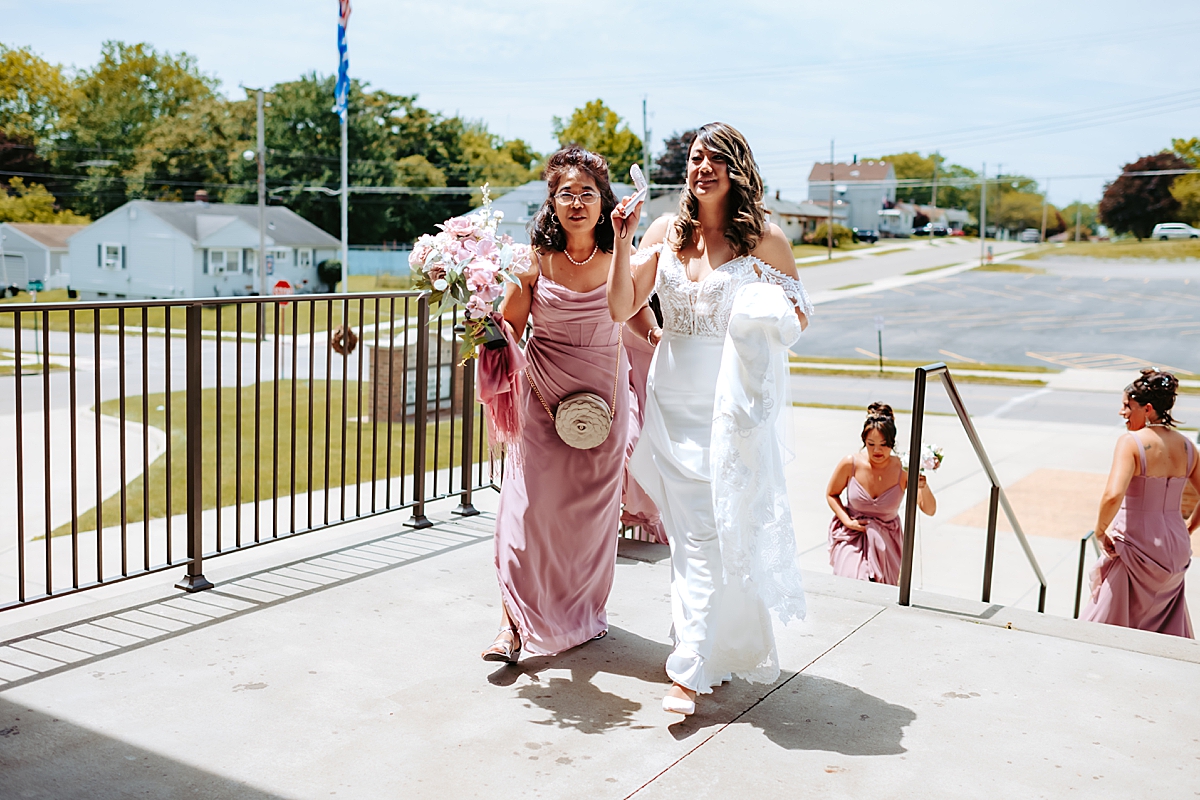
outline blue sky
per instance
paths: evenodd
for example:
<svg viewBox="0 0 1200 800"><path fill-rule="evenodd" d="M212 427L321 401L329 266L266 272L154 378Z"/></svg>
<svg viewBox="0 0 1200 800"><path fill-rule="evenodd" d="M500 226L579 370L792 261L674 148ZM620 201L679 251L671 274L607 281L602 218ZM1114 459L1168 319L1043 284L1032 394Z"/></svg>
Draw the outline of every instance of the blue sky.
<svg viewBox="0 0 1200 800"><path fill-rule="evenodd" d="M1051 201L1094 200L1122 164L1168 145L1172 137L1200 135L1200 64L1193 47L1200 32L1200 6L1192 0L1139 3L1096 1L943 3L847 2L611 2L607 3L355 0L349 35L352 74L378 88L419 95L422 106L485 121L496 134L524 138L541 150L552 149L551 118L600 96L641 132L643 95L648 99L652 140L716 119L732 123L748 135L770 188L796 200L806 196L806 178L814 160L826 158L831 137L839 160L913 149L939 151L952 162L1051 179ZM208 0L202 3L77 0L0 1L0 42L29 47L54 62L85 67L95 62L103 40L147 41L157 48L190 53L234 95L238 86L286 81L310 70L328 74L336 69L336 0Z"/></svg>

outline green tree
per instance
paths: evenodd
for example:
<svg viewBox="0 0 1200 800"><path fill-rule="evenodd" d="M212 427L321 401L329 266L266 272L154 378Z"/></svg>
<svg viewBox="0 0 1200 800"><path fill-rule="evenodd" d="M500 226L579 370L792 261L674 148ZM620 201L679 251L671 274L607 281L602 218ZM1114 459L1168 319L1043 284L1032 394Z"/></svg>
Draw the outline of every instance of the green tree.
<svg viewBox="0 0 1200 800"><path fill-rule="evenodd" d="M1027 228L1035 228L1040 231L1042 221L1043 201L1042 195L1028 192L1010 191L1000 195L992 222L1002 228L1012 231L1017 231ZM1051 206L1046 209L1048 227L1052 227L1056 220L1056 212Z"/></svg>
<svg viewBox="0 0 1200 800"><path fill-rule="evenodd" d="M50 64L27 48L13 49L0 44L0 129L9 139L26 141L34 146L72 124L74 87L60 65Z"/></svg>
<svg viewBox="0 0 1200 800"><path fill-rule="evenodd" d="M1180 220L1193 225L1200 225L1200 174L1186 174L1178 176L1172 184L1170 191L1173 198L1178 202ZM1200 138L1193 137L1189 139L1174 139L1172 143L1173 151L1193 169L1200 168Z"/></svg>
<svg viewBox="0 0 1200 800"><path fill-rule="evenodd" d="M935 161L937 166L938 193L936 206L944 208L956 208L967 209L977 216L979 208L979 195L976 172L960 165L948 163L938 154L923 156L916 152L906 152L886 156L876 159L891 163L898 180L916 180L933 183ZM897 200L921 204L930 204L933 200L932 186L902 186L897 187Z"/></svg>
<svg viewBox="0 0 1200 800"><path fill-rule="evenodd" d="M0 186L0 222L23 222L64 224L87 223L89 219L67 210L57 210L54 196L42 185L35 183L26 185L21 177L12 177L8 183L8 192Z"/></svg>
<svg viewBox="0 0 1200 800"><path fill-rule="evenodd" d="M565 121L557 116L553 117L553 132L561 147L576 144L601 155L608 161L612 181L627 182L629 169L632 165L641 161L643 144L640 138L633 133L616 112L606 106L601 99L596 99L573 111L570 117Z"/></svg>
<svg viewBox="0 0 1200 800"><path fill-rule="evenodd" d="M1073 239L1076 222L1076 217L1078 213L1081 236L1085 238L1095 233L1097 222L1097 204L1082 203L1077 201L1066 206L1059 212L1063 222L1063 228Z"/></svg>
<svg viewBox="0 0 1200 800"><path fill-rule="evenodd" d="M662 184L684 184L686 180L688 149L696 134L694 129L674 134L663 141L664 151L653 161L652 182Z"/></svg>

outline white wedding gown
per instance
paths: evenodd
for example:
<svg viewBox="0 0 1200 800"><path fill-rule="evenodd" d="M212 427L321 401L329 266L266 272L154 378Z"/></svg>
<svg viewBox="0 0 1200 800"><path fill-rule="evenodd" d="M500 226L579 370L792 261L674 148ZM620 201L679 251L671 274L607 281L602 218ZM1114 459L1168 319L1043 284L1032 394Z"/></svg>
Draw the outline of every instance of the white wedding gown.
<svg viewBox="0 0 1200 800"><path fill-rule="evenodd" d="M656 288L663 315L663 336L651 364L643 432L628 467L660 509L671 549L673 637L676 645L665 666L673 682L704 694L733 674L754 682L774 682L780 675L770 611L784 621L805 616L805 603L784 479L781 434L788 378L787 349L801 335L795 308L810 316L813 309L801 283L749 255L725 263L700 281L690 281L680 260L668 246L659 250Z"/></svg>

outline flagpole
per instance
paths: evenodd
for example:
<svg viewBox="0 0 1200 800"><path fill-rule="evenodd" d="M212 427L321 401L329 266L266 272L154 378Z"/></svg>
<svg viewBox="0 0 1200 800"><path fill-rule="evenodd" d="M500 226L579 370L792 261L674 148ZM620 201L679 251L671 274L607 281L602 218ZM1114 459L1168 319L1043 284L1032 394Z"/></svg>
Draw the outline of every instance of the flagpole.
<svg viewBox="0 0 1200 800"><path fill-rule="evenodd" d="M343 113L341 121L341 154L340 158L341 168L340 211L341 231L341 276L343 291L349 292L348 281L348 148L347 115Z"/></svg>

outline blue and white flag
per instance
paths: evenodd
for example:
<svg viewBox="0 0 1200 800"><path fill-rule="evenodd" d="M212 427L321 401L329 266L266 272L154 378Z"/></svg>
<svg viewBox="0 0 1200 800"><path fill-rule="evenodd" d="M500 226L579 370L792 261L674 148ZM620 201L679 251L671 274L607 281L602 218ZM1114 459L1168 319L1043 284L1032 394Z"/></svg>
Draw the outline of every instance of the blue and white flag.
<svg viewBox="0 0 1200 800"><path fill-rule="evenodd" d="M339 0L338 48L339 56L338 76L335 88L335 103L334 110L343 122L346 120L350 83L348 75L348 52L346 38L346 32L351 9L350 0Z"/></svg>

